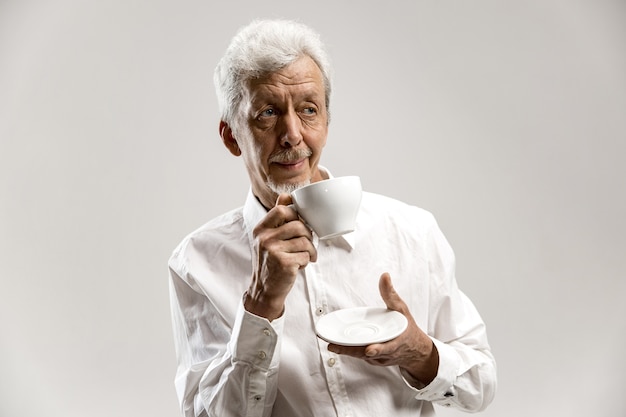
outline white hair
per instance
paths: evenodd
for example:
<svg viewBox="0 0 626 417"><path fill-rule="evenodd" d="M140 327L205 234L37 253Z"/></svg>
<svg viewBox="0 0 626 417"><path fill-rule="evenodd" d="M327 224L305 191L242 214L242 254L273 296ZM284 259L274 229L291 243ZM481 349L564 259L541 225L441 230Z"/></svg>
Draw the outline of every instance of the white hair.
<svg viewBox="0 0 626 417"><path fill-rule="evenodd" d="M249 80L262 77L285 67L292 63L302 56L308 56L317 64L322 74L325 91L325 101L327 113L329 108L331 88L331 72L329 59L319 35L306 25L294 21L284 20L256 20L243 28L235 35L215 70L214 79L221 119L232 126L230 128L236 128L240 110L240 105L244 97L244 89Z"/></svg>

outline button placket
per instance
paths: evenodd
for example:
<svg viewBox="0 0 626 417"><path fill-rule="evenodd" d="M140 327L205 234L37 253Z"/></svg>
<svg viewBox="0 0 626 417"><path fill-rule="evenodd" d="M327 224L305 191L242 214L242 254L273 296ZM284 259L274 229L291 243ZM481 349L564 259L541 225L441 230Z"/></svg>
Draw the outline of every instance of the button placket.
<svg viewBox="0 0 626 417"><path fill-rule="evenodd" d="M310 306L314 319L318 318L327 313L328 309L323 274L319 272L319 270L316 264L309 264L306 269L306 274L305 272L308 294L311 305Z"/></svg>
<svg viewBox="0 0 626 417"><path fill-rule="evenodd" d="M321 245L318 248L318 262L309 265L306 269L306 280L309 296L311 312L313 318L315 322L322 316L329 312L326 290L332 290L332 287L327 286L324 274L319 270L325 268L332 272L332 262L333 258L330 253L325 253L328 247ZM341 363L338 359L332 352L328 351L328 343L317 337L318 347L322 365L325 369L324 375L325 375L330 394L339 414L343 417L353 415L349 402L346 401L347 393L341 370ZM327 260L326 264L323 260Z"/></svg>

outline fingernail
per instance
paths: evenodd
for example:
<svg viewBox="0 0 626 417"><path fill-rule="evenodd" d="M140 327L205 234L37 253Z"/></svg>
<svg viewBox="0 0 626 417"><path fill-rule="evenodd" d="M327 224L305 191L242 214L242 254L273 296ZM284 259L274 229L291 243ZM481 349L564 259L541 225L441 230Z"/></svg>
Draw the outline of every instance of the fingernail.
<svg viewBox="0 0 626 417"><path fill-rule="evenodd" d="M373 357L371 356L375 356L379 353L375 350L370 350L366 352L366 356Z"/></svg>

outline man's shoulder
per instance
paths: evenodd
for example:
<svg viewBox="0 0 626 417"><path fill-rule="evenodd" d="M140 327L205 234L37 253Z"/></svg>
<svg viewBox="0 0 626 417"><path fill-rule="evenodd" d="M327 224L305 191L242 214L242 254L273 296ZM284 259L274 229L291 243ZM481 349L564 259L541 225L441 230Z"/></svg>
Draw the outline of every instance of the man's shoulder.
<svg viewBox="0 0 626 417"><path fill-rule="evenodd" d="M186 235L174 251L177 252L191 244L204 246L227 241L235 240L245 235L243 225L243 208L239 207L222 214L208 221L196 229Z"/></svg>
<svg viewBox="0 0 626 417"><path fill-rule="evenodd" d="M360 215L360 224L363 235L369 238L373 236L383 236L387 239L399 239L403 241L424 242L433 231L438 229L437 221L431 212L412 204L391 197L373 193L363 193L362 208Z"/></svg>
<svg viewBox="0 0 626 417"><path fill-rule="evenodd" d="M398 218L405 218L413 221L426 222L434 222L434 217L432 213L425 209L400 200L392 197L370 192L364 192L362 205L363 209L375 215Z"/></svg>
<svg viewBox="0 0 626 417"><path fill-rule="evenodd" d="M207 234L224 234L241 228L243 221L243 207L238 207L211 219L190 233L187 237L192 237Z"/></svg>

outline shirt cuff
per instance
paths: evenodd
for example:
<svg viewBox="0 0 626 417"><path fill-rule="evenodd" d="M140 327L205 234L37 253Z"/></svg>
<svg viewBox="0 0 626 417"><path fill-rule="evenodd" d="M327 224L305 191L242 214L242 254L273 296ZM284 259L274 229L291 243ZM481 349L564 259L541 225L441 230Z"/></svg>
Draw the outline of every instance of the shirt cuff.
<svg viewBox="0 0 626 417"><path fill-rule="evenodd" d="M425 386L410 375L407 371L400 369L400 371L406 384L414 390L416 399L430 401L439 401L448 399L456 394L453 385L456 380L461 362L461 358L454 348L435 339L431 338L437 349L439 357L439 365L437 374L434 380Z"/></svg>
<svg viewBox="0 0 626 417"><path fill-rule="evenodd" d="M234 362L244 362L265 371L278 366L279 360L279 355L274 353L280 352L280 342L284 324L283 316L271 322L265 318L253 314L245 310L242 302L240 302L233 328L233 333L230 344L230 351Z"/></svg>

